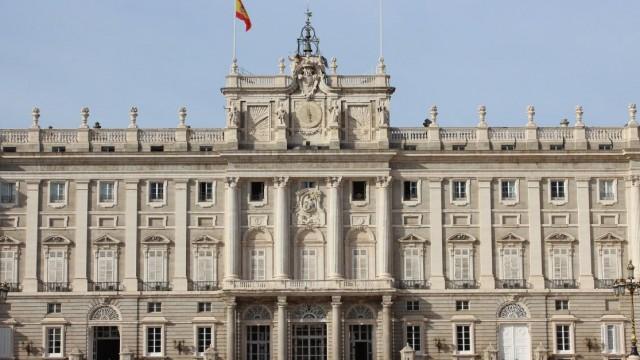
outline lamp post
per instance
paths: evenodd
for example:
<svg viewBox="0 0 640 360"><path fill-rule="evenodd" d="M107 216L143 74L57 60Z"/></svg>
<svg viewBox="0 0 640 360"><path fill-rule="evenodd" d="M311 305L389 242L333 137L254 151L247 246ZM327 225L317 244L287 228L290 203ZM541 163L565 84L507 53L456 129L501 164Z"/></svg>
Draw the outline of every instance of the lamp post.
<svg viewBox="0 0 640 360"><path fill-rule="evenodd" d="M634 294L640 287L640 281L636 280L634 276L634 272L635 268L631 261L630 261L626 268L627 272L627 278L616 280L613 286L614 291L616 295L620 296L624 295L626 290L629 292L631 303L632 332L631 339L631 350L628 358L636 359L640 359L640 356L638 352L636 331L635 316Z"/></svg>
<svg viewBox="0 0 640 360"><path fill-rule="evenodd" d="M0 283L0 304L4 304L6 301L9 290L9 285L6 283Z"/></svg>

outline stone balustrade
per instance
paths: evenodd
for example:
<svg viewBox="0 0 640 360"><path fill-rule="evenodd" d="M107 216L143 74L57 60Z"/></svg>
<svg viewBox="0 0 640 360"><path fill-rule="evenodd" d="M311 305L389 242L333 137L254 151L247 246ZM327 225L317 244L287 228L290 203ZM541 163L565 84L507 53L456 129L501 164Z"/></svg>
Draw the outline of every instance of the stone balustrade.
<svg viewBox="0 0 640 360"><path fill-rule="evenodd" d="M292 77L287 75L260 76L256 75L229 75L226 80L226 84L228 88L255 89L282 88L290 87L293 82ZM389 76L384 74L376 75L327 75L326 79L328 86L339 88L364 88L385 87L389 86L390 82Z"/></svg>
<svg viewBox="0 0 640 360"><path fill-rule="evenodd" d="M393 280L389 279L355 280L356 279L339 279L335 280L266 280L262 281L250 280L232 280L224 282L223 289L228 290L321 290L361 290L390 289L394 287Z"/></svg>
<svg viewBox="0 0 640 360"><path fill-rule="evenodd" d="M495 128L489 128L489 132L488 132L490 140L501 141L524 140L526 139L526 128L519 128L515 127L511 128L507 127L497 127Z"/></svg>
<svg viewBox="0 0 640 360"><path fill-rule="evenodd" d="M17 144L25 144L29 142L29 133L27 129L4 129L0 131L0 143Z"/></svg>

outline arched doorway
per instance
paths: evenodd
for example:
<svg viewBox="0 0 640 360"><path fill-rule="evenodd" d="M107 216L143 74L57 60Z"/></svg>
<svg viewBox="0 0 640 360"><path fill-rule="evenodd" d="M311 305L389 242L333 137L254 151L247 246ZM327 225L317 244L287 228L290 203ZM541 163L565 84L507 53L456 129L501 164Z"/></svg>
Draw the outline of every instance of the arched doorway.
<svg viewBox="0 0 640 360"><path fill-rule="evenodd" d="M376 320L374 311L369 307L364 305L353 305L346 314L346 322L348 330L348 359L353 360L373 360L375 356L375 324Z"/></svg>
<svg viewBox="0 0 640 360"><path fill-rule="evenodd" d="M119 360L121 347L120 334L120 330L117 324L121 319L118 311L113 307L109 305L100 305L93 310L89 317L91 341L91 351L93 360Z"/></svg>
<svg viewBox="0 0 640 360"><path fill-rule="evenodd" d="M498 341L499 345L499 358L502 360L531 360L531 345L528 321L528 314L525 308L521 305L517 303L508 303L501 307L498 313L499 327Z"/></svg>
<svg viewBox="0 0 640 360"><path fill-rule="evenodd" d="M252 359L267 360L271 359L271 333L272 317L271 313L265 305L252 305L244 313L243 319L244 329L244 359Z"/></svg>
<svg viewBox="0 0 640 360"><path fill-rule="evenodd" d="M293 360L327 360L327 336L326 313L324 309L318 305L310 305L306 304L298 306L292 314L292 336L291 340L292 356Z"/></svg>

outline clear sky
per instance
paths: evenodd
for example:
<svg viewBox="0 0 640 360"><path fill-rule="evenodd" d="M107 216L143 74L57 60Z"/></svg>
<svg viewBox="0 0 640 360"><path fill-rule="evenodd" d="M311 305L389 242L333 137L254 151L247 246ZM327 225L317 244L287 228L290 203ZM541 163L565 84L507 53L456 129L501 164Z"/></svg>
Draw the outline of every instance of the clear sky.
<svg viewBox="0 0 640 360"><path fill-rule="evenodd" d="M384 56L396 90L391 106L394 126L420 126L431 104L439 105L441 126L474 126L477 122L476 108L481 104L486 104L490 126L525 125L527 104L536 105L538 125L556 125L565 116L573 122L575 105L584 105L586 125L623 125L627 118L627 104L640 101L640 0L384 0ZM89 106L92 112L91 122L100 121L104 127L126 127L129 108L134 104L140 109L139 124L143 127L176 127L178 107L188 106L188 123L194 127L224 127L223 99L220 93L231 59L233 0L0 0L0 128L29 127L31 107L40 106L42 126L76 128L80 121L80 107ZM373 74L378 55L378 0L310 0L314 25L321 40L321 49L326 58L337 57L340 74ZM238 26L238 57L241 68L254 74L276 74L278 58L293 53L308 0L243 0L255 27L247 34Z"/></svg>

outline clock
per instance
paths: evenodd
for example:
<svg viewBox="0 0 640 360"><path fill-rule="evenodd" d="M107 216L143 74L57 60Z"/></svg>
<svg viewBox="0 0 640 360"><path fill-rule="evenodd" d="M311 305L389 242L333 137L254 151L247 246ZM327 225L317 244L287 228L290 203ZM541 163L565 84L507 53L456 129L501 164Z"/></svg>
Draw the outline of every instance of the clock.
<svg viewBox="0 0 640 360"><path fill-rule="evenodd" d="M315 102L306 101L297 104L295 114L298 121L298 128L314 128L320 125L322 118L322 108Z"/></svg>

